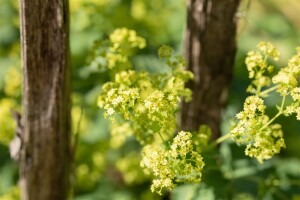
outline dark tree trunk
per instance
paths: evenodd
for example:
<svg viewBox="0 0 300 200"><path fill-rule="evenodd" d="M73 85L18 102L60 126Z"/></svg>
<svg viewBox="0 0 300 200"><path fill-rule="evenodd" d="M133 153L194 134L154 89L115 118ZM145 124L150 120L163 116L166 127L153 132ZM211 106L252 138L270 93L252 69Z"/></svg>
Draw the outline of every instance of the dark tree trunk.
<svg viewBox="0 0 300 200"><path fill-rule="evenodd" d="M200 124L208 124L212 129L214 139L220 135L220 130L221 112L227 100L229 86L231 81L236 50L236 44L235 40L236 32L236 20L235 16L240 0L187 0L187 23L185 39L185 55L188 62L188 70L192 71L195 75L195 79L186 85L193 90L192 102L182 104L181 121L181 128L184 130L198 130Z"/></svg>
<svg viewBox="0 0 300 200"><path fill-rule="evenodd" d="M22 121L23 127L22 138L23 142L20 154L20 180L22 200L62 200L67 199L69 188L70 148L70 134L71 130L70 123L70 82L69 45L68 0L20 0L21 41L22 51L23 83L23 108Z"/></svg>

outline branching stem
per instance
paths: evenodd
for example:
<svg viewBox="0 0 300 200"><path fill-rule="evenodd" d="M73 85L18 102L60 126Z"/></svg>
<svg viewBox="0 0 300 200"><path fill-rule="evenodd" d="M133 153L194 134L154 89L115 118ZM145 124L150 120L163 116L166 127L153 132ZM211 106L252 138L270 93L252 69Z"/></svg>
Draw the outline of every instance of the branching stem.
<svg viewBox="0 0 300 200"><path fill-rule="evenodd" d="M259 92L259 96L263 96L275 90L280 86L278 85L276 85L272 87L265 90L260 93Z"/></svg>
<svg viewBox="0 0 300 200"><path fill-rule="evenodd" d="M230 138L231 136L231 134L229 133L227 134L226 134L220 137L209 145L207 148L208 149L210 149L216 146L226 140Z"/></svg>
<svg viewBox="0 0 300 200"><path fill-rule="evenodd" d="M283 113L283 109L285 102L286 96L283 96L282 102L280 108L279 112L267 123L262 127L261 126L260 131L267 127L268 126L276 119Z"/></svg>

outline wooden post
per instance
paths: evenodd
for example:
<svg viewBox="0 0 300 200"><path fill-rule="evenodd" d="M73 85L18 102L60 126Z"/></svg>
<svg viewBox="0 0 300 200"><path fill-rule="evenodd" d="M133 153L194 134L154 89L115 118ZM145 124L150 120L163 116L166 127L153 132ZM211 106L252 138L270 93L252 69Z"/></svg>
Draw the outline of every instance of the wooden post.
<svg viewBox="0 0 300 200"><path fill-rule="evenodd" d="M207 124L212 128L213 134L213 138L217 138L220 134L221 112L227 100L229 86L232 78L233 68L236 50L236 45L235 41L236 33L236 19L235 15L237 11L240 0L187 0L187 22L185 40L185 56L188 62L188 70L192 71L195 75L195 79L186 85L193 90L192 102L182 104L181 121L181 128L184 130L198 130L200 124Z"/></svg>
<svg viewBox="0 0 300 200"><path fill-rule="evenodd" d="M69 173L71 156L70 153L70 138L71 128L70 109L71 105L70 100L70 79L69 52L69 39L68 0L19 0L20 6L20 12L23 82L23 105L22 122L23 126L22 137L22 145L20 153L20 174L21 196L21 200L63 200L67 199L69 188Z"/></svg>

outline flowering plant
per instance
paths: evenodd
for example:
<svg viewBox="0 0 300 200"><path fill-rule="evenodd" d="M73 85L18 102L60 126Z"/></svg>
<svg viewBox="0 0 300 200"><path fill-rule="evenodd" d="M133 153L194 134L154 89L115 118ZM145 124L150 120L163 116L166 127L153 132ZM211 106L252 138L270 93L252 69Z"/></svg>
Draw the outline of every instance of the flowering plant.
<svg viewBox="0 0 300 200"><path fill-rule="evenodd" d="M276 61L278 60L280 54L276 48L271 43L261 42L258 46L259 52L250 51L247 56L246 61L247 68L249 72L249 78L252 80L250 85L247 90L252 96L247 97L244 104L244 109L236 115L237 119L239 120L237 124L231 131L232 139L239 144L246 144L247 146L245 152L246 156L255 157L260 163L267 159L269 159L280 152L281 148L285 147L283 136L282 128L280 124L273 122L281 115L289 116L293 113L297 113L297 119L300 120L299 93L300 89L297 80L300 74L300 49L297 49L297 54L290 59L288 66L280 69L278 73L273 76L270 74L273 70L273 66L268 64L268 59L271 58ZM277 106L278 110L277 114L271 118L265 114L266 106L263 99L268 98L271 92L279 94L282 98L281 106ZM290 105L286 105L286 100L289 96L292 97L292 102Z"/></svg>
<svg viewBox="0 0 300 200"><path fill-rule="evenodd" d="M190 101L192 91L185 87L185 83L193 78L193 73L184 69L186 62L182 56L173 56L173 49L168 46L162 46L158 52L159 57L165 60L170 69L170 73L154 73L135 71L130 62L130 54L125 52L132 52L134 48L144 48L145 40L137 35L133 30L123 29L117 29L110 37L108 44L110 53L104 55L107 65L107 70L113 70L113 77L111 81L104 84L98 100L99 107L105 110L104 116L109 118L113 125L112 140L118 141L116 147L120 147L126 141L126 137L134 135L142 147L140 164L145 173L154 175L150 191L161 194L164 189L172 190L178 183L200 183L204 165L204 160L200 153L217 145L230 137L239 145L246 145L245 154L250 157L254 157L261 163L279 153L285 146L281 124L273 122L281 115L288 116L296 112L298 121L300 117L300 88L297 80L300 74L300 49L297 53L289 62L287 67L283 68L276 74L272 76L273 66L267 63L269 59L278 60L280 53L271 43L262 42L258 46L259 51L249 51L246 60L246 64L251 82L247 90L251 95L245 101L243 110L236 115L237 121L229 133L219 138L215 142L210 142L210 132L207 126L201 125L198 132L187 132L181 131L177 132L176 115L179 109L179 103L183 96L186 101ZM282 98L281 104L278 108L278 113L270 118L266 113L267 107L263 101L273 92L279 94ZM286 100L290 96L293 102L287 106ZM126 129L126 133L121 131Z"/></svg>

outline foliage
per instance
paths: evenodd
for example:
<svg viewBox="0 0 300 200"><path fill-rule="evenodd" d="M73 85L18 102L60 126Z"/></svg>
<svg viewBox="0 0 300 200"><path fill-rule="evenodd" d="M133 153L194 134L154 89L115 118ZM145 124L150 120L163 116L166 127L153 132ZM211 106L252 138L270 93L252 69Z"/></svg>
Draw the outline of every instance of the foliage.
<svg viewBox="0 0 300 200"><path fill-rule="evenodd" d="M4 195L0 197L0 200L13 200L20 199L20 192L18 187L16 186L14 187L13 187Z"/></svg>
<svg viewBox="0 0 300 200"><path fill-rule="evenodd" d="M176 113L181 96L189 97L192 92L184 88L184 82L192 78L192 74L181 67L186 63L181 56L172 57L173 50L169 46L164 46L159 49L159 57L166 59L167 63L171 68L171 76L165 74L153 75L148 73L129 70L125 67L124 71L116 72L114 80L103 85L101 94L98 100L98 106L105 109L105 115L112 121L121 120L131 131L143 146L141 165L146 174L153 173L154 177L151 187L151 191L161 194L163 189L173 190L178 183L196 183L200 182L204 165L203 159L199 152L209 149L222 142L231 136L237 144L247 144L245 154L251 157L255 157L261 163L279 153L285 145L280 124L274 124L273 121L282 114L288 115L297 111L299 106L285 106L286 95L291 95L296 102L299 98L297 77L299 73L298 54L291 59L288 66L282 69L272 78L270 74L274 67L267 63L269 56L275 60L279 60L279 51L270 43L263 42L258 45L260 52L250 51L246 59L246 63L251 83L247 90L254 95L246 98L243 111L237 114L238 123L232 129L230 133L219 138L213 144L208 144L209 132L200 133L204 126L199 128L198 138L194 136L194 142L192 133L180 131L171 142L176 126ZM277 114L271 119L265 114L266 106L262 98L266 98L274 90L282 96L282 102ZM198 149L193 146L199 138L203 139L202 148ZM272 80L274 85L270 86ZM170 81L172 85L168 88Z"/></svg>
<svg viewBox="0 0 300 200"><path fill-rule="evenodd" d="M160 58L166 59L168 65L171 69L171 73L151 74L147 72L139 72L128 69L131 65L129 64L125 65L121 64L119 68L111 68L109 62L113 57L106 56L107 69L115 71L114 81L108 82L103 85L101 94L98 99L98 106L105 109L104 115L108 117L114 122L118 120L126 121L125 126L129 126L133 133L142 145L147 144L143 149L141 166L148 172L153 172L156 177L150 189L161 194L162 188L172 189L177 182L200 182L201 172L204 165L201 156L193 150L192 139L191 141L192 134L187 132L180 132L174 139L170 147L168 147L165 139L171 139L176 129L176 117L175 115L178 110L178 104L181 98L185 96L188 101L192 92L184 86L185 82L194 77L192 73L184 70L185 60L180 56L172 56L173 51L171 47L167 46L162 46L158 53ZM140 37L136 37L136 33L132 30L122 29L118 29L110 35L110 47L116 48L123 47L126 51L120 51L126 56L129 48L138 47L144 46L144 41ZM129 32L135 36L135 40L129 37L122 37L128 35ZM119 39L114 39L117 34ZM121 140L124 141L124 134ZM165 147L160 147L164 143ZM115 131L112 131L115 137ZM125 62L128 63L128 58Z"/></svg>
<svg viewBox="0 0 300 200"><path fill-rule="evenodd" d="M165 188L171 190L179 183L200 183L202 171L204 164L202 156L194 150L192 143L192 133L180 131L175 137L171 145L170 150L159 146L148 145L143 148L141 166L144 168L146 173L152 172L155 177L151 186L151 191L162 195L162 189Z"/></svg>
<svg viewBox="0 0 300 200"><path fill-rule="evenodd" d="M135 31L122 28L116 30L110 35L109 40L95 42L93 47L94 51L90 57L90 62L89 67L94 69L98 69L101 71L108 71L112 73L116 73L124 70L132 68L130 61L128 60L130 56L135 48L140 48L140 49L144 48L146 44L144 38L137 36Z"/></svg>
<svg viewBox="0 0 300 200"><path fill-rule="evenodd" d="M122 120L126 120L131 122L131 126L134 134L142 144L147 143L152 143L157 135L168 137L172 135L176 127L175 113L178 109L178 102L181 96L189 98L191 93L189 89L184 88L184 83L192 77L191 73L183 70L183 58L181 57L171 58L171 55L168 55L168 62L172 70L171 74L164 73L158 74L151 74L147 72L135 72L137 71L123 69L116 73L113 82L104 83L102 93L98 99L98 106L105 108L105 116L112 118L118 114L121 114ZM164 46L165 49L169 50L171 48ZM119 31L118 29L112 35Z"/></svg>
<svg viewBox="0 0 300 200"><path fill-rule="evenodd" d="M279 153L281 148L285 147L281 125L273 122L278 117L283 114L287 116L297 112L297 120L300 112L298 79L300 74L300 52L298 50L296 55L291 58L287 66L283 68L271 78L269 74L271 73L274 67L267 62L269 57L277 61L279 58L279 51L270 43L261 42L258 46L260 52L256 52L250 51L246 59L247 68L249 72L249 78L253 79L247 91L255 95L247 97L244 104L244 110L237 114L238 124L232 129L231 133L234 140L239 144L247 144L245 154L251 157L255 157L259 162L263 162L263 160L272 158L274 155ZM281 106L278 106L278 113L271 119L265 114L266 106L262 98L266 98L275 90L282 98ZM290 95L294 102L290 103L290 105L285 105L285 100ZM272 79L273 85L270 87Z"/></svg>
<svg viewBox="0 0 300 200"><path fill-rule="evenodd" d="M12 139L14 135L15 127L15 122L12 118L12 116L10 108L16 107L15 106L15 102L10 99L1 99L0 102L0 123L3 124L0 128L0 143L5 144L3 145L8 145L9 143Z"/></svg>
<svg viewBox="0 0 300 200"><path fill-rule="evenodd" d="M162 43L175 47L175 54L181 49L185 14L185 1L159 0L148 1L140 0L123 1L119 0L70 0L71 18L71 53L73 69L73 106L72 110L74 141L78 138L75 168L76 175L72 176L74 191L73 198L77 200L110 199L140 199L145 200L171 198L176 200L205 199L299 199L299 164L299 123L292 117L282 117L291 113L283 113L269 125L273 135L278 129L278 137L272 137L274 142L284 137L285 147L272 159L263 159L263 164L258 164L255 160L245 157L243 145L254 144L256 137L240 133L241 146L229 140L217 146L210 142L210 129L206 126L201 126L198 131L192 132L193 151L200 153L206 163L202 171L201 184L184 184L173 182L176 186L173 191L162 196L154 195L149 189L153 176L145 174L140 166L141 156L141 145L134 139L137 132L132 127L132 122L121 118L119 113L106 118L116 117L116 121L109 123L103 119L103 113L98 111L96 103L103 83L114 80L117 71L107 70L105 61L108 53L119 54L110 50L110 40L103 41L115 28L124 27L135 30L147 40L147 46L141 50L133 47L126 58L131 65L128 69L138 72L148 73L151 78L153 74L164 73L171 74L172 69L164 65L163 60L168 63L168 59L157 60L156 50ZM239 22L238 40L238 48L235 66L234 80L230 89L230 98L222 119L222 133L230 132L231 120L239 110L245 111L241 106L248 95L244 90L250 84L248 91L252 91L258 87L249 81L249 73L244 61L248 50L260 41L272 41L281 51L280 60L276 61L269 56L268 65L275 66L270 74L267 68L263 77L270 77L264 83L270 83L262 87L262 92L278 84L286 86L282 83L273 83L272 79L276 74L279 65L285 65L287 59L292 53L294 46L299 43L299 2L291 0L284 2L271 0L251 1L248 8L248 0L244 2L236 16ZM0 130L6 130L0 133L0 199L18 200L20 198L12 194L17 193L18 173L17 165L10 160L7 145L14 132L14 123L9 110L20 110L21 97L20 86L21 81L18 8L17 1L1 0L0 5L0 99L1 105L0 122ZM256 111L255 118L265 115L269 117L269 121L278 113L282 99L276 88L267 96L259 96L266 108L263 113ZM169 136L163 135L167 145L162 144L160 136L156 134L153 140L158 142L152 147L168 153L178 128L174 127ZM298 91L296 89L286 97L284 109L296 104ZM228 134L227 139L231 137L237 142L238 137ZM115 65L124 71L125 65ZM153 136L148 136L146 142L151 142ZM245 141L246 137L251 136L252 141ZM89 50L96 39L94 45L89 55ZM261 58L265 55L259 50ZM101 58L93 63L95 57ZM236 125L242 121L237 118ZM297 109L291 107L294 114ZM281 137L279 130L285 133ZM254 92L250 96L257 96Z"/></svg>

